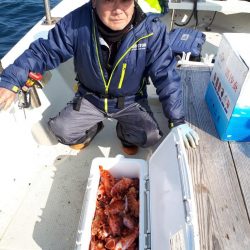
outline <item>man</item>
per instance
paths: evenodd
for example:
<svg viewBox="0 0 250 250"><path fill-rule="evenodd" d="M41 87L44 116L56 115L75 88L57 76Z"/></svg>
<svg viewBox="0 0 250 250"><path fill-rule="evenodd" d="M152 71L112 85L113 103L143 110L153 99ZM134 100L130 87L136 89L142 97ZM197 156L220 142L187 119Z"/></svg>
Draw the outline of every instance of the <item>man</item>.
<svg viewBox="0 0 250 250"><path fill-rule="evenodd" d="M75 149L82 149L87 146L94 137L103 127L102 121L106 118L112 118L117 120L116 130L123 147L124 152L130 155L135 154L139 147L149 147L158 142L162 135L157 123L154 118L147 101L146 85L148 77L151 78L163 107L164 113L169 120L169 128L179 127L183 135L185 145L195 147L198 143L198 135L184 122L184 115L180 79L175 70L175 62L169 44L169 37L165 26L156 15L143 13L138 4L133 0L93 0L65 16L49 33L47 40L39 39L31 44L29 48L13 64L6 68L2 74L0 82L0 105L5 108L9 106L15 98L16 94L26 81L29 71L42 73L56 67L73 56L77 78L79 82L79 87L74 100L65 107L58 115L49 121L49 127L61 143L68 145Z"/></svg>

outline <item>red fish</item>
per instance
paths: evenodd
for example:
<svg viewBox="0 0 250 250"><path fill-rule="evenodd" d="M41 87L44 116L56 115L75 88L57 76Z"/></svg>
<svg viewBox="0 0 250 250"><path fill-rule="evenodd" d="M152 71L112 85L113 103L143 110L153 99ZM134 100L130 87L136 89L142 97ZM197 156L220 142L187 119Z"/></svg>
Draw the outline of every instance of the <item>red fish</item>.
<svg viewBox="0 0 250 250"><path fill-rule="evenodd" d="M132 179L123 177L123 178L116 183L112 188L111 191L111 195L114 196L120 196L122 197L127 191L130 186L133 182L133 180Z"/></svg>
<svg viewBox="0 0 250 250"><path fill-rule="evenodd" d="M108 223L109 225L113 236L120 236L121 234L122 218L118 215L112 215L112 214L108 216Z"/></svg>
<svg viewBox="0 0 250 250"><path fill-rule="evenodd" d="M125 207L125 202L122 200L116 200L112 202L107 206L106 205L105 213L108 214L113 214L122 213L124 211Z"/></svg>
<svg viewBox="0 0 250 250"><path fill-rule="evenodd" d="M100 173L101 179L101 181L104 186L106 195L109 197L111 197L111 190L115 183L115 179L114 178L110 173L109 171L105 170L104 170L102 166L99 166Z"/></svg>
<svg viewBox="0 0 250 250"><path fill-rule="evenodd" d="M121 238L117 243L114 250L127 250L134 242L138 236L139 234L139 229L137 228L135 228L130 234L126 236Z"/></svg>

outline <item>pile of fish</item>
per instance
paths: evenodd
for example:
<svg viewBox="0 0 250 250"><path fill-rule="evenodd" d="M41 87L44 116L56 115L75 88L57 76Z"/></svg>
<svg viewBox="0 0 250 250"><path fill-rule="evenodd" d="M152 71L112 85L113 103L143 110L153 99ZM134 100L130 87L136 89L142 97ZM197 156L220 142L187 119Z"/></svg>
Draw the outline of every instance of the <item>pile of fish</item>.
<svg viewBox="0 0 250 250"><path fill-rule="evenodd" d="M139 178L128 178L124 177L119 179L114 178L108 170L103 169L103 167L99 165L100 173L100 181L98 189L95 215L92 223L91 234L91 240L89 248L91 250L138 250L139 246L138 238L139 234Z"/></svg>

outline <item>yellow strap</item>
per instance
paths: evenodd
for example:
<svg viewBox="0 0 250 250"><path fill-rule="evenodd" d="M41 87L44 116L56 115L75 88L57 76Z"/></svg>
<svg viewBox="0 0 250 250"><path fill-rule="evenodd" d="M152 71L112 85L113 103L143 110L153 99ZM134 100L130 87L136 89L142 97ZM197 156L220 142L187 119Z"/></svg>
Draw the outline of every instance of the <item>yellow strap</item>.
<svg viewBox="0 0 250 250"><path fill-rule="evenodd" d="M13 86L11 90L16 93L19 91L19 87L15 86Z"/></svg>

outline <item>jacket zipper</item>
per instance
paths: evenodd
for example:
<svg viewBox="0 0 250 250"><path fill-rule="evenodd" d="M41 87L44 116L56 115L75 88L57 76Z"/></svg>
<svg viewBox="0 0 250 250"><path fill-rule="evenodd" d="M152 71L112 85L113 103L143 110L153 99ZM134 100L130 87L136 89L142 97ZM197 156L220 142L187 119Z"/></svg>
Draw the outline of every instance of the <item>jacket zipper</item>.
<svg viewBox="0 0 250 250"><path fill-rule="evenodd" d="M109 78L108 82L106 82L103 71L100 61L98 50L97 42L96 37L96 30L94 24L93 26L94 36L95 48L97 56L98 62L98 63L100 70L103 82L104 82L105 90L105 94L108 94L108 92L112 77L114 73L114 72L121 61L130 51L137 43L143 39L147 38L153 35L153 33L151 33L140 38L135 41L124 53L119 59L116 64L113 68L113 69ZM107 114L108 110L108 98L104 98L104 110ZM122 85L121 78L119 83L120 85L120 81ZM122 74L121 77L122 79ZM124 80L124 75L123 78ZM123 72L122 73L123 75ZM124 73L125 75L125 72Z"/></svg>
<svg viewBox="0 0 250 250"><path fill-rule="evenodd" d="M125 63L123 63L121 75L120 80L118 85L118 89L121 89L122 87L123 82L126 70L127 64Z"/></svg>

